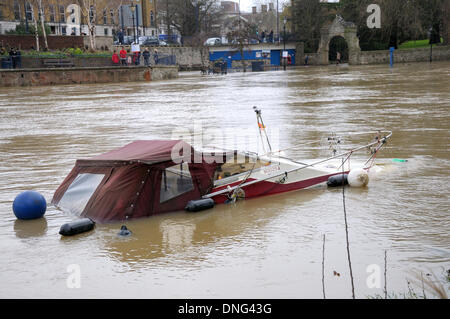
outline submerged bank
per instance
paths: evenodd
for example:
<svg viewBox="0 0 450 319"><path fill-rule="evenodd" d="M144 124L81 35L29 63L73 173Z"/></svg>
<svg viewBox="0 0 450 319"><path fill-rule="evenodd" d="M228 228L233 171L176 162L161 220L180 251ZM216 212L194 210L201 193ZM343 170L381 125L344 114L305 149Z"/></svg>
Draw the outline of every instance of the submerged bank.
<svg viewBox="0 0 450 319"><path fill-rule="evenodd" d="M67 68L58 68L52 69L48 68L32 69L12 69L0 70L0 87L29 86L39 86L65 84L113 83L124 82L145 82L178 78L178 66L157 65L149 67L142 66L134 67L97 67Z"/></svg>

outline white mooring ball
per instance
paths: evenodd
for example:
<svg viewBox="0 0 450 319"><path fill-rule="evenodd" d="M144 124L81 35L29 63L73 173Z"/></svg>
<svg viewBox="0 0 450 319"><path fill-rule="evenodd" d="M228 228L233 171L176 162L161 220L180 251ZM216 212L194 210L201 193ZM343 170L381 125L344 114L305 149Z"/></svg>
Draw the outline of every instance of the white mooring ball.
<svg viewBox="0 0 450 319"><path fill-rule="evenodd" d="M369 181L369 176L366 170L362 169L354 169L349 172L348 177L348 182L351 187L364 187L368 185Z"/></svg>

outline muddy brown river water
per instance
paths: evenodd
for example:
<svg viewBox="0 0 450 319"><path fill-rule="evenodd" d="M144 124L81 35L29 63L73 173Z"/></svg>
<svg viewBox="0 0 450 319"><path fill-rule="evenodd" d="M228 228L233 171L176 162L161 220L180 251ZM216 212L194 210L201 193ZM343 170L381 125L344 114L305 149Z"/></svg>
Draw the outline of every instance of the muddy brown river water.
<svg viewBox="0 0 450 319"><path fill-rule="evenodd" d="M262 108L266 126L278 129L280 148L287 148L321 138L332 132L372 131L381 128L393 130L393 137L377 159L379 169L366 189L346 188L346 198L351 256L357 299L383 294L384 254L387 250L387 290L399 294L408 292L408 281L416 273L434 273L440 280L450 265L449 139L450 135L450 62L396 65L392 70L388 66L310 67L263 73L236 73L225 76L202 76L197 72L181 74L177 80L148 83L103 84L24 88L0 88L0 298L322 298L322 237L326 235L325 262L325 289L328 298L352 298L346 251L342 190L322 187L224 205L196 214L179 212L127 222L134 235L125 239L117 236L121 223L98 225L92 232L64 239L58 233L60 226L75 218L49 206L43 219L31 221L17 221L12 211L12 201L21 191L32 189L41 192L49 203L55 190L72 168L76 159L90 157L138 139L161 139L173 137L174 128L192 129L195 122L208 129L237 130L255 126L254 104ZM310 147L295 147L286 153L296 159L322 157L325 151ZM79 272L79 287L69 288L74 268ZM410 286L416 293L421 293L422 287ZM403 163L393 162L397 158L409 160Z"/></svg>

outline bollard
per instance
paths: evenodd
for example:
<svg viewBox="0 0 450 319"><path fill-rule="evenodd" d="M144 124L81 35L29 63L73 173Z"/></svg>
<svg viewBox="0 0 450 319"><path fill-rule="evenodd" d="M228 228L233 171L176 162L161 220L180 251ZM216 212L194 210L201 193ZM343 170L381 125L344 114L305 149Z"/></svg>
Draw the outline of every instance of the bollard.
<svg viewBox="0 0 450 319"><path fill-rule="evenodd" d="M395 47L390 47L390 67L392 68L394 64L394 55Z"/></svg>

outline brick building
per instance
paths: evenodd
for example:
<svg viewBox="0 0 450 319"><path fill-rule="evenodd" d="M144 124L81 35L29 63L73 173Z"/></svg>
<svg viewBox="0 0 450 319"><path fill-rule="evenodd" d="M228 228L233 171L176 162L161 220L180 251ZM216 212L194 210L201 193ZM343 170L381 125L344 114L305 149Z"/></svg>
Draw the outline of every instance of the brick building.
<svg viewBox="0 0 450 319"><path fill-rule="evenodd" d="M88 34L87 21L88 18L95 22L96 27L94 32L99 36L112 36L120 30L124 30L126 34L132 35L137 31L138 35L152 35L157 36L156 13L156 0L40 0L0 0L0 34L4 34L7 30L13 30L21 23L26 27L34 25L34 21L39 19L38 3L41 2L44 15L44 21L49 27L52 35L75 35ZM132 6L136 8L133 13Z"/></svg>

